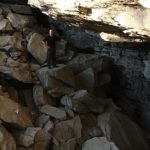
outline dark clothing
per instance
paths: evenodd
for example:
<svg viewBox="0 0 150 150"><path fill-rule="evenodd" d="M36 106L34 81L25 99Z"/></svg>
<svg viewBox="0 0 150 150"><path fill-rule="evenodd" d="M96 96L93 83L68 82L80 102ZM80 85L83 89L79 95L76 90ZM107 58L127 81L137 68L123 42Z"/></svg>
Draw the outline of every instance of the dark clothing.
<svg viewBox="0 0 150 150"><path fill-rule="evenodd" d="M56 40L59 40L59 38L55 36L50 37L52 36L46 36L44 40L42 41L47 42L47 46L51 48L55 48L55 44Z"/></svg>
<svg viewBox="0 0 150 150"><path fill-rule="evenodd" d="M56 52L55 48L48 48L47 51L47 65L50 67L52 64L55 68L56 64Z"/></svg>
<svg viewBox="0 0 150 150"><path fill-rule="evenodd" d="M50 67L52 64L55 68L56 64L56 53L55 44L56 40L60 39L59 38L55 36L51 37L52 36L46 36L44 40L42 41L47 42L48 49L47 50L47 65Z"/></svg>

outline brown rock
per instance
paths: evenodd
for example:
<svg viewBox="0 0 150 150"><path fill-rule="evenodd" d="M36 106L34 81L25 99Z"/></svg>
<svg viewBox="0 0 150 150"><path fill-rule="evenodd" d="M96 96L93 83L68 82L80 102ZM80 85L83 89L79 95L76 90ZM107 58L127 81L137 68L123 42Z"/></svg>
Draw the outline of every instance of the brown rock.
<svg viewBox="0 0 150 150"><path fill-rule="evenodd" d="M66 112L63 110L59 109L59 108L48 105L43 105L45 106L42 106L40 110L41 112L51 116L57 119L63 120L66 119Z"/></svg>
<svg viewBox="0 0 150 150"><path fill-rule="evenodd" d="M16 144L11 134L9 133L8 132L1 124L0 126L0 150L16 150Z"/></svg>
<svg viewBox="0 0 150 150"><path fill-rule="evenodd" d="M53 131L53 136L57 142L55 142L54 147L55 150L61 149L64 150L71 150L69 149L73 150L75 149L76 141L77 139L81 137L81 132L82 126L79 116L77 116L71 120L63 121L57 124L56 125Z"/></svg>
<svg viewBox="0 0 150 150"><path fill-rule="evenodd" d="M149 148L148 144L142 132L142 131L137 124L132 121L126 116L118 112L114 112L112 113L105 113L101 115L98 116L98 126L100 127L103 132L104 136L110 141L114 141L118 148L122 150L148 150Z"/></svg>
<svg viewBox="0 0 150 150"><path fill-rule="evenodd" d="M4 121L5 122L12 124L14 124L23 128L29 127L32 126L32 123L29 117L23 110L19 104L10 99L3 96L0 96L0 119Z"/></svg>

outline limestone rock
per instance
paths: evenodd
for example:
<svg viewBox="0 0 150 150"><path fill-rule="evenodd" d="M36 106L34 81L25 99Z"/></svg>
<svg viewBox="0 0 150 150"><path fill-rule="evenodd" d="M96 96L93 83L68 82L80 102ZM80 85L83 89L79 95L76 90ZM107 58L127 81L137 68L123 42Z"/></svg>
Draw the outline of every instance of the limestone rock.
<svg viewBox="0 0 150 150"><path fill-rule="evenodd" d="M28 42L28 46L27 44L28 50L35 59L41 64L42 64L46 61L47 57L47 47L43 41L44 38L41 34L37 33L33 33L30 38Z"/></svg>
<svg viewBox="0 0 150 150"><path fill-rule="evenodd" d="M30 72L29 65L25 63L21 63L17 61L12 60L14 59L8 58L8 57L4 52L0 52L0 60L1 58L0 65L1 63L0 72L4 74L5 74L10 77L20 81L23 82L28 83L32 83L31 73Z"/></svg>
<svg viewBox="0 0 150 150"><path fill-rule="evenodd" d="M0 96L0 106L1 104L0 111L0 116L1 120L10 124L14 124L23 128L29 127L32 126L32 123L29 117L23 110L21 106L17 103L10 99L3 96Z"/></svg>
<svg viewBox="0 0 150 150"><path fill-rule="evenodd" d="M102 131L101 130L98 126L97 122L97 118L93 115L89 113L82 115L80 115L80 117L82 125L82 137L80 138L80 142L81 144L87 139L90 137L99 137L103 135Z"/></svg>
<svg viewBox="0 0 150 150"><path fill-rule="evenodd" d="M45 89L49 90L48 93L49 94L52 96L57 97L65 95L63 94L68 94L74 91L73 89L67 86L59 80L57 80L51 76L50 77L49 70L47 67L43 67L45 68L42 68L38 70L37 71L37 75L40 80L42 84Z"/></svg>
<svg viewBox="0 0 150 150"><path fill-rule="evenodd" d="M18 131L14 134L16 139L17 144L23 146L28 147L33 144L34 144L34 140L36 133L40 130L42 129L40 128L28 127L30 128L28 128L24 131Z"/></svg>
<svg viewBox="0 0 150 150"><path fill-rule="evenodd" d="M46 130L42 129L38 131L35 136L34 143L35 141L34 146L34 150L47 150L49 148L51 137L50 132L49 134Z"/></svg>
<svg viewBox="0 0 150 150"><path fill-rule="evenodd" d="M63 98L62 96L61 103L61 104L65 106L65 107L74 111L78 113L82 113L80 114L84 113L88 113L90 110L89 111L88 107L85 107L87 106L82 103L78 101L74 100L70 97L68 96L64 96Z"/></svg>
<svg viewBox="0 0 150 150"><path fill-rule="evenodd" d="M57 124L56 125L53 131L53 136L56 140L57 141L54 145L54 149L56 150L60 149L65 150L74 150L75 148L76 143L76 139L80 138L81 136L81 132L82 126L79 116L77 116L71 120L63 121Z"/></svg>
<svg viewBox="0 0 150 150"><path fill-rule="evenodd" d="M87 89L87 91L91 92L95 89L97 80L96 74L92 68L89 68L85 70L78 74L77 76L79 84L83 89Z"/></svg>
<svg viewBox="0 0 150 150"><path fill-rule="evenodd" d="M105 137L97 137L93 138L89 140L88 140L83 144L82 149L83 150L92 150L90 149L95 150L119 150L113 142L109 142Z"/></svg>
<svg viewBox="0 0 150 150"><path fill-rule="evenodd" d="M54 123L50 120L49 121L48 120L44 126L44 129L49 132L50 130L51 132L54 127Z"/></svg>
<svg viewBox="0 0 150 150"><path fill-rule="evenodd" d="M33 87L33 95L35 104L38 109L43 106L43 105L48 104L48 98L46 98L45 94L44 96L44 91L42 86L39 86L37 85Z"/></svg>
<svg viewBox="0 0 150 150"><path fill-rule="evenodd" d="M66 112L63 110L62 110L59 108L48 105L43 105L45 106L42 106L40 110L41 112L53 117L57 119L62 120L66 119Z"/></svg>
<svg viewBox="0 0 150 150"><path fill-rule="evenodd" d="M0 126L0 149L3 150L16 150L16 144L13 137L12 136L1 124Z"/></svg>
<svg viewBox="0 0 150 150"><path fill-rule="evenodd" d="M9 13L7 16L8 20L11 22L12 26L19 29L22 28L26 27L30 27L34 26L35 21L33 17L34 16L29 16L21 15L13 13Z"/></svg>
<svg viewBox="0 0 150 150"><path fill-rule="evenodd" d="M89 110L90 111L96 113L100 113L104 111L104 104L102 103L101 102L99 99L94 96L90 94L85 90L79 90L75 92L70 94L70 98L69 96L66 98L71 99L70 101L74 100L75 101L79 102L85 105ZM69 100L65 99L67 100L66 102L68 101L69 103ZM77 104L80 106L80 105L78 102Z"/></svg>
<svg viewBox="0 0 150 150"><path fill-rule="evenodd" d="M59 66L55 68L51 69L49 69L49 75L54 78L63 82L64 83L69 85L70 86L75 87L75 77L71 69L64 65L60 66Z"/></svg>
<svg viewBox="0 0 150 150"><path fill-rule="evenodd" d="M49 2L45 1L46 0L37 1L29 0L28 3L29 4L38 8L45 13L56 20L60 20L64 21L69 22L77 26L81 26L87 29L94 30L98 32L114 33L119 37L121 38L126 37L130 39L131 39L131 36L135 41L138 40L138 42L142 42L149 39L142 36L144 35L148 37L150 36L149 21L147 20L150 20L149 9L146 9L150 7L149 0L130 1L130 0L125 1L105 0L99 2L98 0L73 0L71 1L67 0L62 4L60 4L60 0L53 0ZM78 39L81 40L83 44L83 46L85 42L82 37ZM43 8L47 8L46 10ZM73 39L72 36L71 39Z"/></svg>
<svg viewBox="0 0 150 150"><path fill-rule="evenodd" d="M19 34L11 35L13 36L9 35L1 35L0 38L1 39L0 42L0 47L5 48L5 47L8 48L6 47L12 48L19 49L17 50L22 50L23 49L22 46L21 41L22 43L22 35L18 33Z"/></svg>
<svg viewBox="0 0 150 150"><path fill-rule="evenodd" d="M47 123L50 118L48 115L43 114L41 115L37 118L35 125L36 123L36 126L41 127L41 128L45 125L46 121Z"/></svg>
<svg viewBox="0 0 150 150"><path fill-rule="evenodd" d="M3 31L8 30L12 30L12 27L9 21L7 20L9 19L4 19L0 21L0 30L5 30Z"/></svg>
<svg viewBox="0 0 150 150"><path fill-rule="evenodd" d="M91 54L93 55L89 54L81 54L79 55L69 62L68 61L68 65L74 72L78 73L91 67L97 72L100 72L105 71L109 69L109 61L108 59L104 57L100 57L97 55Z"/></svg>
<svg viewBox="0 0 150 150"><path fill-rule="evenodd" d="M30 15L32 15L32 11L30 7L25 5L21 5L13 4L14 5L10 5L12 11L19 14Z"/></svg>
<svg viewBox="0 0 150 150"><path fill-rule="evenodd" d="M132 121L126 116L118 112L115 112L111 113L103 113L103 114L98 116L98 125L102 130L105 137L107 137L108 140L114 141L118 148L122 150L143 150L148 150L149 148L149 147L145 138L142 132L142 131L137 124L136 124Z"/></svg>

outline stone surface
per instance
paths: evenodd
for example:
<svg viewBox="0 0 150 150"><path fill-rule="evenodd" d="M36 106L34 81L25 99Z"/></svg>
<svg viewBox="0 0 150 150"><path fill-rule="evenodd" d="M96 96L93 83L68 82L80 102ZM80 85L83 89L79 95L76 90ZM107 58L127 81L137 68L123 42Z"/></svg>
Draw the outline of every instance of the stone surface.
<svg viewBox="0 0 150 150"><path fill-rule="evenodd" d="M90 67L94 68L95 71L99 72L104 71L109 68L109 60L107 58L98 56L98 55L85 54L81 54L79 55L69 62L68 61L68 65L73 71L78 73L84 70L89 68Z"/></svg>
<svg viewBox="0 0 150 150"><path fill-rule="evenodd" d="M110 140L114 141L118 148L122 150L139 150L143 149L144 150L148 150L149 148L148 144L142 132L142 131L137 124L136 124L132 121L126 116L118 112L114 112L112 113L103 113L103 114L98 116L98 125L102 130L105 137L109 140Z"/></svg>
<svg viewBox="0 0 150 150"><path fill-rule="evenodd" d="M34 146L34 150L47 150L49 148L50 144L51 137L50 132L49 134L46 130L42 129L38 131L35 136L34 142L35 142Z"/></svg>
<svg viewBox="0 0 150 150"><path fill-rule="evenodd" d="M81 132L82 126L79 116L76 116L76 117L70 120L59 122L61 123L56 124L56 125L53 131L53 136L57 141L57 143L54 143L54 149L57 150L59 149L70 150L70 149L73 150L75 149L76 142L76 138L77 139L81 137Z"/></svg>
<svg viewBox="0 0 150 150"><path fill-rule="evenodd" d="M82 150L92 150L90 149L95 150L119 150L113 142L109 142L105 137L97 137L93 138L85 142L82 147Z"/></svg>
<svg viewBox="0 0 150 150"><path fill-rule="evenodd" d="M78 113L82 113L80 114L84 113L88 113L90 110L89 111L88 107L85 107L87 106L78 101L73 100L72 98L68 96L64 96L63 98L62 96L61 103L61 104L65 106L65 107L74 111Z"/></svg>
<svg viewBox="0 0 150 150"><path fill-rule="evenodd" d="M23 82L28 83L32 83L31 73L30 72L29 65L25 63L21 63L17 61L15 61L7 56L6 53L2 52L0 52L0 56L1 60L0 62L1 66L0 68L0 72L10 77L20 81Z"/></svg>
<svg viewBox="0 0 150 150"><path fill-rule="evenodd" d="M83 27L91 30L95 30L98 32L114 33L118 36L122 38L123 37L127 37L131 39L130 37L140 42L145 40L145 36L144 38L143 35L150 36L148 19L149 20L150 18L149 11L150 10L142 6L144 6L148 7L149 6L148 2L143 1L139 3L142 5L139 5L138 1L130 2L132 1L119 1L121 0L116 1L112 0L99 2L98 0L92 0L94 1L88 0L74 0L70 2L69 0L66 0L64 4L60 4L60 0L52 1L48 2L44 0L40 1L36 1L30 0L27 2L32 6L39 8L45 13L55 19L61 20L65 21L70 22L75 25L79 25ZM132 5L136 5L138 7L131 7ZM44 10L44 8L46 5L48 9ZM84 43L84 41L81 42ZM141 15L136 15L139 14ZM114 39L116 38L115 36Z"/></svg>
<svg viewBox="0 0 150 150"><path fill-rule="evenodd" d="M79 83L80 86L79 87L81 86L81 88L86 89L88 89L86 90L90 92L94 91L94 90L96 86L97 80L96 82L97 78L96 74L92 68L89 68L83 71L77 75L77 79Z"/></svg>
<svg viewBox="0 0 150 150"><path fill-rule="evenodd" d="M75 77L71 69L64 65L60 66L59 68L59 66L55 68L51 69L50 68L48 72L50 76L56 79L61 81L66 84L70 86L75 87Z"/></svg>
<svg viewBox="0 0 150 150"><path fill-rule="evenodd" d="M32 27L33 26L35 22L33 16L29 16L21 15L13 13L9 13L7 16L8 20L11 22L12 26L19 29L25 27Z"/></svg>
<svg viewBox="0 0 150 150"><path fill-rule="evenodd" d="M65 95L63 94L68 94L74 91L73 89L67 86L59 80L54 79L56 78L51 77L49 73L49 69L47 67L43 67L45 68L42 68L38 70L37 71L37 75L41 82L43 87L48 90L49 90L48 93L49 94L55 97L59 97Z"/></svg>
<svg viewBox="0 0 150 150"><path fill-rule="evenodd" d="M7 20L9 19L4 19L0 21L0 31L3 30L12 30L12 27L9 21Z"/></svg>
<svg viewBox="0 0 150 150"><path fill-rule="evenodd" d="M69 99L69 98L73 99L73 100L84 104L91 112L98 113L102 113L104 110L104 104L100 102L102 101L99 100L99 98L97 98L93 95L88 93L87 90L79 90L75 92L70 94L70 97L66 97Z"/></svg>
<svg viewBox="0 0 150 150"><path fill-rule="evenodd" d="M47 55L47 47L44 42L43 43L44 38L41 34L37 33L33 33L30 38L28 42L28 46L27 44L28 50L35 59L41 64L42 64L46 61Z"/></svg>
<svg viewBox="0 0 150 150"><path fill-rule="evenodd" d="M13 137L12 136L1 124L0 126L0 149L3 150L16 150L16 144Z"/></svg>
<svg viewBox="0 0 150 150"><path fill-rule="evenodd" d="M14 134L16 139L17 144L23 146L28 147L32 145L33 143L34 145L34 138L36 134L40 129L41 131L41 128L37 128L32 127L28 128L24 131L19 131L21 132L18 131Z"/></svg>
<svg viewBox="0 0 150 150"><path fill-rule="evenodd" d="M42 106L40 110L41 112L53 117L57 119L62 120L66 119L66 112L63 110L62 110L59 108L48 105L43 105L45 106Z"/></svg>
<svg viewBox="0 0 150 150"><path fill-rule="evenodd" d="M31 121L28 115L25 113L20 105L12 100L3 96L0 96L0 106L1 104L0 112L0 116L1 120L10 124L15 124L13 125L19 126L23 128L24 128L28 127L33 126Z"/></svg>

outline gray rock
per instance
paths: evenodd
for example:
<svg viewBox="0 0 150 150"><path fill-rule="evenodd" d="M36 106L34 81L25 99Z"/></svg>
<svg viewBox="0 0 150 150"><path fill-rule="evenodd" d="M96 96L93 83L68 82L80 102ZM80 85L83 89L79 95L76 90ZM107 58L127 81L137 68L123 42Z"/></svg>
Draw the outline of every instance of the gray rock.
<svg viewBox="0 0 150 150"><path fill-rule="evenodd" d="M54 127L54 123L50 120L48 121L47 121L43 128L48 131L52 131L52 130Z"/></svg>
<svg viewBox="0 0 150 150"><path fill-rule="evenodd" d="M91 112L98 113L102 113L104 110L104 103L101 103L100 99L95 97L94 95L90 94L85 90L79 90L75 92L70 94L71 99L73 99L73 100L84 104Z"/></svg>
<svg viewBox="0 0 150 150"><path fill-rule="evenodd" d="M75 76L72 71L71 69L64 65L60 65L62 66L59 66L55 68L49 69L48 73L49 73L50 76L56 79L61 81L66 84L70 86L75 87Z"/></svg>
<svg viewBox="0 0 150 150"><path fill-rule="evenodd" d="M74 91L73 89L67 86L59 80L57 80L53 77L51 77L49 73L49 69L47 67L43 67L45 68L42 68L37 71L37 75L40 80L42 84L45 89L49 90L48 93L49 94L55 97L63 96L64 94L68 94Z"/></svg>
<svg viewBox="0 0 150 150"><path fill-rule="evenodd" d="M7 16L8 19L11 23L13 27L20 29L20 28L29 27L33 27L35 22L35 20L33 16L21 15L13 13L10 12Z"/></svg>
<svg viewBox="0 0 150 150"><path fill-rule="evenodd" d="M33 96L35 104L38 109L41 109L39 108L46 104L48 104L48 101L44 95L44 90L42 86L39 86L37 85L33 87Z"/></svg>
<svg viewBox="0 0 150 150"><path fill-rule="evenodd" d="M0 30L5 30L3 31L8 30L12 30L12 28L11 24L8 19L2 19L4 20L0 20Z"/></svg>
<svg viewBox="0 0 150 150"><path fill-rule="evenodd" d="M73 100L72 98L68 96L65 96L61 98L61 104L65 106L65 107L74 111L78 113L82 113L80 114L84 113L88 113L90 110L89 111L88 107L85 107L87 106L82 103L78 101Z"/></svg>
<svg viewBox="0 0 150 150"><path fill-rule="evenodd" d="M96 72L92 69L94 68L89 68L83 71L77 75L78 82L80 86L79 87L81 86L82 89L85 89L90 92L94 91L95 87L96 87L97 79Z"/></svg>
<svg viewBox="0 0 150 150"><path fill-rule="evenodd" d="M30 15L32 15L32 11L30 7L25 5L21 5L13 4L14 5L10 5L12 11L19 14Z"/></svg>
<svg viewBox="0 0 150 150"><path fill-rule="evenodd" d="M103 114L98 116L98 125L101 129L102 130L105 137L110 141L114 141L118 148L122 150L143 150L148 150L149 148L148 144L142 132L142 131L137 124L132 121L126 116L118 112L115 112L111 113L103 113Z"/></svg>
<svg viewBox="0 0 150 150"><path fill-rule="evenodd" d="M41 129L50 118L48 115L43 114L41 115L37 118L35 125L36 123L36 126L41 127Z"/></svg>
<svg viewBox="0 0 150 150"><path fill-rule="evenodd" d="M14 135L16 139L17 144L23 146L28 147L32 145L33 143L34 145L34 140L36 133L40 130L42 129L38 127L38 128L31 127L29 128L28 128L24 131L18 131L15 133L14 134Z"/></svg>
<svg viewBox="0 0 150 150"><path fill-rule="evenodd" d="M107 137L97 137L93 138L85 142L82 146L82 150L119 150L113 142L109 142L106 138Z"/></svg>
<svg viewBox="0 0 150 150"><path fill-rule="evenodd" d="M48 105L43 105L45 106L42 106L40 110L41 112L53 117L57 119L62 120L66 119L66 112L63 110L59 109L59 108Z"/></svg>
<svg viewBox="0 0 150 150"><path fill-rule="evenodd" d="M12 135L1 125L0 126L0 149L3 150L16 150L16 144L14 139Z"/></svg>
<svg viewBox="0 0 150 150"><path fill-rule="evenodd" d="M29 67L29 65L25 63L21 63L17 61L15 61L7 56L4 52L0 52L0 57L1 61L0 62L1 66L0 68L0 72L14 79L27 83L32 83L32 79Z"/></svg>
<svg viewBox="0 0 150 150"><path fill-rule="evenodd" d="M74 58L69 62L68 61L68 66L76 73L80 73L82 71L91 67L95 69L94 70L97 72L100 72L109 70L109 66L110 64L109 60L107 58L101 57L97 55L93 54L80 54Z"/></svg>

